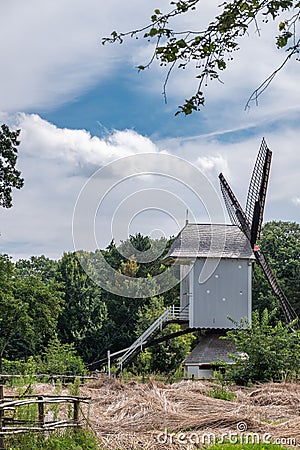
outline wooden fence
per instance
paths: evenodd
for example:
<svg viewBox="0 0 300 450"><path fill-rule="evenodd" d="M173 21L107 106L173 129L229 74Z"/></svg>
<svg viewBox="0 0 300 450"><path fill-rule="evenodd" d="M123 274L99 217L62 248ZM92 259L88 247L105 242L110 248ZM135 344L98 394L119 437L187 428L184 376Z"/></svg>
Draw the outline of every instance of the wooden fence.
<svg viewBox="0 0 300 450"><path fill-rule="evenodd" d="M5 449L5 436L15 434L30 432L44 432L67 427L77 427L83 424L83 418L82 413L80 416L81 407L81 403L86 404L90 402L90 398L71 396L29 395L19 399L9 396L3 397L3 389L0 385L0 450Z"/></svg>
<svg viewBox="0 0 300 450"><path fill-rule="evenodd" d="M5 383L10 380L17 379L25 379L31 378L31 379L49 382L56 382L57 380L61 380L63 384L73 383L76 379L80 378L82 385L86 381L93 380L97 380L100 376L80 375L64 375L42 374L35 374L29 375L25 374L21 375L9 374L0 374L0 385Z"/></svg>

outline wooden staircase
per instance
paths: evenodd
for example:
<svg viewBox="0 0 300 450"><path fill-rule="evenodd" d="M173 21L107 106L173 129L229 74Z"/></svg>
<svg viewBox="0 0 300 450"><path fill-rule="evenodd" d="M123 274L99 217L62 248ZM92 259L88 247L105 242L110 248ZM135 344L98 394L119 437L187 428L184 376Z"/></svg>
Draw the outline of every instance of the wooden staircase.
<svg viewBox="0 0 300 450"><path fill-rule="evenodd" d="M189 319L189 309L188 305L183 308L177 307L173 306L167 307L164 311L148 328L145 332L141 334L125 352L121 357L119 357L117 362L118 366L118 372L121 372L125 365L129 363L137 354L143 350L143 345L148 341L154 338L158 333L162 331L165 326L169 323L188 323Z"/></svg>

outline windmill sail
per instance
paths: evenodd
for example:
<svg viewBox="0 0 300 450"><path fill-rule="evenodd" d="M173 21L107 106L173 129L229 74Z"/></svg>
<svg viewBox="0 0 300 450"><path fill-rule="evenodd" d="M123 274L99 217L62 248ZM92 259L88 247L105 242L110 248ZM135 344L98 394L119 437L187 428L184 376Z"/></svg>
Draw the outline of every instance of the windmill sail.
<svg viewBox="0 0 300 450"><path fill-rule="evenodd" d="M219 176L222 193L227 210L232 223L239 226L251 243L252 232L248 218L222 173ZM290 303L283 293L271 268L268 263L266 258L261 251L253 245L252 246L255 257L262 269L267 279L272 290L279 300L287 322L290 322L297 318L297 315ZM262 207L260 215L262 216L263 209ZM263 191L266 192L266 186Z"/></svg>
<svg viewBox="0 0 300 450"><path fill-rule="evenodd" d="M219 176L221 190L224 200L228 214L232 223L240 227L250 241L251 236L250 225L248 219L241 206L222 173L220 173Z"/></svg>
<svg viewBox="0 0 300 450"><path fill-rule="evenodd" d="M246 215L250 223L251 229L251 245L253 248L260 235L262 224L265 201L270 169L272 153L268 148L264 139L263 138L261 145L256 161L249 186L246 205Z"/></svg>
<svg viewBox="0 0 300 450"><path fill-rule="evenodd" d="M259 250L255 250L254 253L256 259L263 271L274 293L278 297L286 319L288 322L292 322L293 320L297 319L297 315L293 308L286 297L281 289L269 264L266 258L263 253Z"/></svg>

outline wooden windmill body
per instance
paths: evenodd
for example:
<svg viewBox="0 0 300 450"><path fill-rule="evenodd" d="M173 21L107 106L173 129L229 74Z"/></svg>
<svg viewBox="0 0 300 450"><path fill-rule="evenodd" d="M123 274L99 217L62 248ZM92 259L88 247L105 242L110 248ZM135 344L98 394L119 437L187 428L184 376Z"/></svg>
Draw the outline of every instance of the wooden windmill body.
<svg viewBox="0 0 300 450"><path fill-rule="evenodd" d="M212 330L236 328L236 322L240 322L244 318L251 322L252 298L252 264L255 259L249 242L242 231L235 225L211 224L192 224L188 223L175 239L167 256L166 262L180 265L181 276L180 295L180 307L189 311L188 327L193 328Z"/></svg>

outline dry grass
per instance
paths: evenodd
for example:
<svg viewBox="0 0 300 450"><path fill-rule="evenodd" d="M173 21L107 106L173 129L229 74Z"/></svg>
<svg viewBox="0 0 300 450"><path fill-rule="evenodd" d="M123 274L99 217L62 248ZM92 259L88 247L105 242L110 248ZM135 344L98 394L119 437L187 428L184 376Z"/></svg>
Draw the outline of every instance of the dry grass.
<svg viewBox="0 0 300 450"><path fill-rule="evenodd" d="M201 441L201 436L212 432L217 438L223 434L238 433L237 424L242 423L247 425L247 433L257 433L260 437L267 433L272 436L272 441L277 438L289 439L293 438L300 444L300 385L289 383L256 385L252 388L241 388L235 387L236 399L232 401L219 400L209 396L212 386L210 381L184 381L171 385L167 385L160 382L150 381L145 384L133 382L125 383L120 380L111 380L103 378L98 381L89 383L81 388L81 395L92 397L89 415L90 426L96 433L100 443L108 450L124 449L139 450L144 449L155 450L163 448L176 450L196 447L180 442L179 433L183 431L188 441L197 435ZM168 434L176 434L165 445L158 441L166 429ZM36 385L36 391L50 394L52 389L43 385Z"/></svg>

